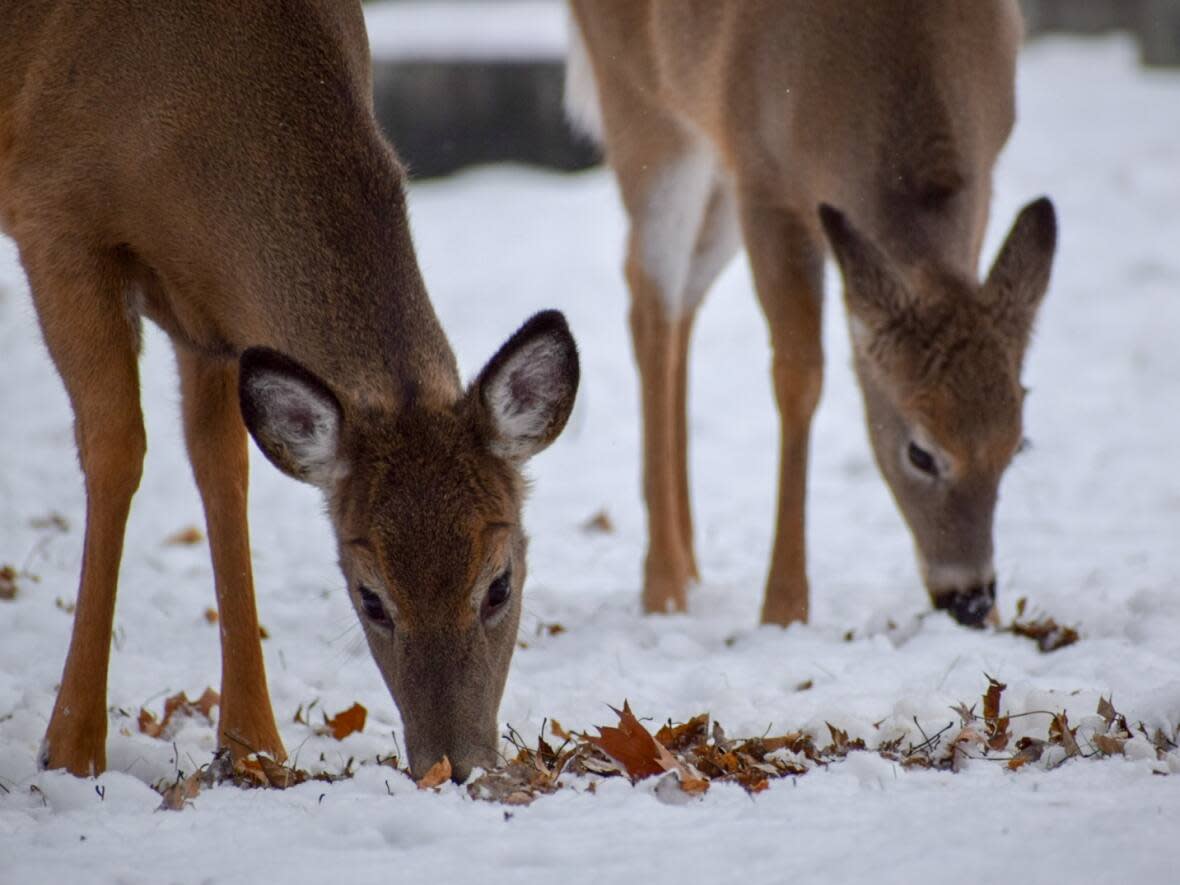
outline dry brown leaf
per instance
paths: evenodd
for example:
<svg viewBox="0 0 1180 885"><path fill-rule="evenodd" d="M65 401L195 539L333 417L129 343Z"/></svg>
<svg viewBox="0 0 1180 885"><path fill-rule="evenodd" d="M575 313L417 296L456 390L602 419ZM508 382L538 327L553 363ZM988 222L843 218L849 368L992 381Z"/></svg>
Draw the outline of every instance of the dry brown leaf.
<svg viewBox="0 0 1180 885"><path fill-rule="evenodd" d="M10 565L6 564L0 567L0 600L10 600L14 599L18 591L17 580L17 571Z"/></svg>
<svg viewBox="0 0 1180 885"><path fill-rule="evenodd" d="M665 770L658 760L660 746L651 735L635 717L625 700L623 711L612 708L619 718L619 727L598 726L600 737L585 735L585 740L624 768L628 776L634 781L661 773Z"/></svg>
<svg viewBox="0 0 1180 885"><path fill-rule="evenodd" d="M655 736L656 740L668 749L677 752L683 752L697 744L706 741L708 736L709 713L697 715L684 724L674 725L669 722L659 729Z"/></svg>
<svg viewBox="0 0 1180 885"><path fill-rule="evenodd" d="M204 612L204 618L208 624L216 624L219 620L219 615L218 611L210 607L207 607Z"/></svg>
<svg viewBox="0 0 1180 885"><path fill-rule="evenodd" d="M438 787L449 780L452 774L452 767L448 758L444 755L442 759L431 767L422 778L416 782L418 788L422 790Z"/></svg>
<svg viewBox="0 0 1180 885"><path fill-rule="evenodd" d="M202 542L205 538L203 532L195 526L191 525L181 529L165 538L163 544L169 546L191 546Z"/></svg>
<svg viewBox="0 0 1180 885"><path fill-rule="evenodd" d="M267 640L271 637L268 631L264 626L260 625L259 628L259 638L262 640Z"/></svg>
<svg viewBox="0 0 1180 885"><path fill-rule="evenodd" d="M69 521L61 514L55 511L53 511L42 517L35 517L29 520L29 525L34 528L39 529L53 529L63 533L69 530Z"/></svg>
<svg viewBox="0 0 1180 885"><path fill-rule="evenodd" d="M1059 745L1066 751L1067 758L1080 755L1080 749L1076 741L1076 728L1071 729L1068 722L1067 715L1064 711L1053 716L1049 729L1049 743Z"/></svg>
<svg viewBox="0 0 1180 885"><path fill-rule="evenodd" d="M1026 600L1022 598L1017 601L1017 616L1008 627L1002 629L1007 632L1035 640L1039 650L1045 653L1051 652L1075 643L1079 640L1080 636L1076 628L1060 625L1052 618L1047 616L1031 617L1027 620L1022 620L1026 609Z"/></svg>
<svg viewBox="0 0 1180 885"><path fill-rule="evenodd" d="M367 714L366 708L358 703L354 703L351 707L330 718L324 713L324 721L327 729L325 733L329 733L338 740L342 740L353 733L362 731L365 725Z"/></svg>
<svg viewBox="0 0 1180 885"><path fill-rule="evenodd" d="M553 736L563 741L569 741L573 739L573 736L565 729L561 725L556 719L550 719L549 722L551 732Z"/></svg>
<svg viewBox="0 0 1180 885"><path fill-rule="evenodd" d="M187 777L183 778L178 774L175 782L162 789L157 788L162 797L162 801L156 810L168 810L181 811L193 799L198 795L201 787L202 773L198 771Z"/></svg>
<svg viewBox="0 0 1180 885"><path fill-rule="evenodd" d="M581 527L584 532L591 533L613 534L615 530L614 524L606 510L600 510L584 522Z"/></svg>
<svg viewBox="0 0 1180 885"><path fill-rule="evenodd" d="M1029 763L1039 761L1048 742L1026 736L1017 741L1016 747L1017 751L1007 763L1007 767L1011 770L1016 770Z"/></svg>
<svg viewBox="0 0 1180 885"><path fill-rule="evenodd" d="M208 686L196 701L190 701L184 691L165 699L163 718L157 720L154 714L145 708L141 708L138 717L139 732L155 738L164 738L166 730L177 714L190 717L196 713L200 713L212 724L212 707L220 703L219 694Z"/></svg>
<svg viewBox="0 0 1180 885"><path fill-rule="evenodd" d="M1105 722L1109 727L1119 715L1116 709L1113 707L1112 700L1100 696L1097 708L1097 713Z"/></svg>
<svg viewBox="0 0 1180 885"><path fill-rule="evenodd" d="M1103 754L1109 756L1124 754L1124 749L1127 739L1115 737L1107 735L1094 735L1091 739L1094 746Z"/></svg>
<svg viewBox="0 0 1180 885"><path fill-rule="evenodd" d="M252 787L269 787L270 783L260 760L256 755L233 760L232 769L233 781L239 786Z"/></svg>
<svg viewBox="0 0 1180 885"><path fill-rule="evenodd" d="M996 680L989 675L985 674L989 682L989 686L983 697L983 718L988 721L997 719L999 715L999 707L1002 693L1007 687L1007 685Z"/></svg>

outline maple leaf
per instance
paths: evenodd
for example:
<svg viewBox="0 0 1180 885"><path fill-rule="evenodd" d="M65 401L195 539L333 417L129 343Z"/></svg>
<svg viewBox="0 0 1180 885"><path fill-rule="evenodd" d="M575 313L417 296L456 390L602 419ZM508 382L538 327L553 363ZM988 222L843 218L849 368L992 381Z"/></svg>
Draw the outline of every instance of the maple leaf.
<svg viewBox="0 0 1180 885"><path fill-rule="evenodd" d="M611 708L619 718L619 727L598 726L599 737L585 735L585 740L621 766L632 782L651 776L662 773L666 770L659 762L659 750L661 746L636 718L629 707L629 703L625 701L623 711Z"/></svg>
<svg viewBox="0 0 1180 885"><path fill-rule="evenodd" d="M327 714L323 714L324 718L325 728L319 731L325 735L329 733L338 740L342 740L353 733L362 731L366 722L367 712L366 708L358 703L354 703L351 707L329 718Z"/></svg>
<svg viewBox="0 0 1180 885"><path fill-rule="evenodd" d="M418 789L423 790L434 788L443 784L451 778L452 772L452 767L448 757L444 755L441 760L437 762L416 782Z"/></svg>

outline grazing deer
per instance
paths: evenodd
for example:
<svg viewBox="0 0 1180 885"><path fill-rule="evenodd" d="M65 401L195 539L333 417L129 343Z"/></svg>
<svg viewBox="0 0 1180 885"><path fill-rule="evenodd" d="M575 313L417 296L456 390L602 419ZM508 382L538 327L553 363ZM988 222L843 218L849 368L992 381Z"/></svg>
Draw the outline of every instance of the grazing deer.
<svg viewBox="0 0 1180 885"><path fill-rule="evenodd" d="M693 315L712 282L743 243L773 346L773 380L781 421L781 451L776 534L762 612L763 622L784 624L808 617L803 511L810 425L822 386L821 311L825 235L841 270L855 356L875 457L914 536L923 578L934 604L965 624L980 625L992 612L995 593L992 524L999 480L1021 441L1021 365L1036 310L1047 287L1056 237L1054 207L1044 198L1023 209L984 283L975 282L990 200L992 168L1014 121L1014 67L1023 27L1015 0L905 0L860 4L779 0L571 0L575 26L567 75L567 106L576 125L602 140L631 223L625 268L631 295L631 325L642 393L644 488L650 526L642 602L648 612L686 609L686 586L697 577L687 479L686 364Z"/></svg>
<svg viewBox="0 0 1180 885"><path fill-rule="evenodd" d="M379 668L403 716L411 768L420 774L446 753L457 779L496 759L498 707L516 637L525 572L521 465L560 434L579 383L576 348L562 316L554 311L536 315L511 337L466 390L419 273L406 215L405 174L373 118L368 46L360 4L301 0L271 3L34 0L6 5L0 16L0 223L19 245L46 343L71 399L87 496L84 556L72 639L40 763L85 776L105 769L106 683L117 579L126 520L146 449L136 364L144 315L167 331L177 351L187 446L206 514L221 625L222 669L219 741L237 756L256 750L284 757L267 690L253 591L247 523L247 430L278 469L324 492L349 595Z"/></svg>

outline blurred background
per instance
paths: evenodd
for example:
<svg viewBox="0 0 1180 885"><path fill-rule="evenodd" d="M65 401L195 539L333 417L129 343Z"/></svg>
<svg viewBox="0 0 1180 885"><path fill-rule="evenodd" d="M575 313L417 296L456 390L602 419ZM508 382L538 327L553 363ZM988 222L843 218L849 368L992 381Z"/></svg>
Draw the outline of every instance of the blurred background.
<svg viewBox="0 0 1180 885"><path fill-rule="evenodd" d="M578 170L598 162L597 148L569 131L562 109L563 62L566 44L566 9L562 0L382 0L365 4L374 61L376 114L415 178L439 177L470 165L514 161L561 170ZM1126 32L1136 40L1142 65L1180 67L1180 0L1022 0L1030 40L1061 33L1089 35Z"/></svg>

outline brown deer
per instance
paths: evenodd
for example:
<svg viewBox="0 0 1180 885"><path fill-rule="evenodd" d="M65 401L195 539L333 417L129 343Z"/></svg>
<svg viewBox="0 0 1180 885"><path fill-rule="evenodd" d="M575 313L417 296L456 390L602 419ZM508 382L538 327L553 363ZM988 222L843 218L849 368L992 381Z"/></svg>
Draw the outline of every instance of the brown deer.
<svg viewBox="0 0 1180 885"><path fill-rule="evenodd" d="M221 624L222 668L219 740L237 756L257 750L284 757L268 695L254 599L247 525L247 430L278 469L324 491L348 591L375 660L403 716L411 768L418 774L446 754L456 779L496 759L498 707L516 638L525 568L521 465L560 434L579 383L576 347L560 313L540 313L513 335L466 390L419 273L406 214L405 173L374 120L367 39L359 2L310 1L155 4L121 0L6 3L0 18L0 223L19 245L46 343L71 399L87 497L84 554L73 635L40 763L84 776L104 770L109 648L125 523L146 450L136 361L144 315L171 335L179 364L186 443L205 509Z"/></svg>
<svg viewBox="0 0 1180 885"><path fill-rule="evenodd" d="M772 375L781 421L781 452L776 533L762 612L762 621L783 624L808 617L804 507L810 424L822 387L821 313L825 235L843 274L845 299L874 454L914 537L925 584L934 604L965 624L980 625L994 609L992 524L998 484L1022 437L1021 365L1036 310L1047 287L1055 243L1055 214L1047 198L1023 209L984 283L975 282L990 200L992 168L1014 122L1014 68L1023 27L1015 0L902 0L859 4L786 0L571 0L575 23L567 75L567 105L576 124L603 142L631 224L624 272L631 292L631 328L642 388L644 487L650 524L642 602L648 612L686 609L686 588L697 576L687 478L686 361L694 313L716 276L744 243L773 347Z"/></svg>

